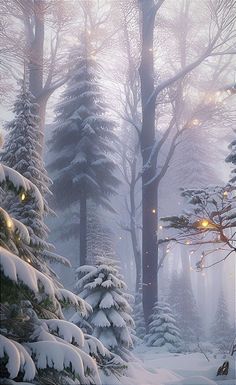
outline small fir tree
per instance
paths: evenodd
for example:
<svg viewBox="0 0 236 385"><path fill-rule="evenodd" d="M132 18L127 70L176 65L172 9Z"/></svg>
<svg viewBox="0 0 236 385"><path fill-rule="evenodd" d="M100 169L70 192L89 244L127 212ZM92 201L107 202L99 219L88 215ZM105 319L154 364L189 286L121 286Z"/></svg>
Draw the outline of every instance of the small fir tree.
<svg viewBox="0 0 236 385"><path fill-rule="evenodd" d="M79 202L80 206L80 265L85 264L87 253L87 230L88 212L87 208L89 200L109 210L114 211L110 203L110 196L116 193L116 188L119 182L115 174L115 165L109 154L113 152L113 144L116 139L114 132L114 123L106 117L107 106L104 102L100 83L98 66L94 57L90 54L91 50L88 43L74 50L71 57L72 67L71 76L69 81L56 110L57 114L56 123L50 143L53 160L48 167L53 174L54 188L56 203L59 209L68 208Z"/></svg>
<svg viewBox="0 0 236 385"><path fill-rule="evenodd" d="M145 341L148 346L152 346L159 347L170 352L179 352L181 349L181 342L180 331L176 324L176 321L170 307L167 303L159 303L157 302L153 309L153 313L150 319L150 322L148 326L148 333L145 338Z"/></svg>
<svg viewBox="0 0 236 385"><path fill-rule="evenodd" d="M128 360L129 356L129 350L133 347L132 336L132 330L134 323L131 314L132 310L128 302L129 297L126 293L126 286L119 273L116 261L98 256L95 266L82 266L77 269L77 282L76 286L80 296L90 304L93 309L93 313L89 316L88 320L93 328L93 335L97 338L104 344L106 348L122 357L123 359Z"/></svg>
<svg viewBox="0 0 236 385"><path fill-rule="evenodd" d="M233 333L232 328L229 321L229 315L227 306L223 290L221 290L218 300L217 308L216 311L213 323L211 329L211 335L212 343L217 346L218 349L223 352L228 352L233 338Z"/></svg>

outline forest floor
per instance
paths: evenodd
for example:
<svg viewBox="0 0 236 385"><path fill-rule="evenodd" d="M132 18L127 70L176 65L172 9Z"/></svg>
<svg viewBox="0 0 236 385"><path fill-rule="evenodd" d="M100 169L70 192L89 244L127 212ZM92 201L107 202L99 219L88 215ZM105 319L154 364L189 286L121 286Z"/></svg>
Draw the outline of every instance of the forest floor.
<svg viewBox="0 0 236 385"><path fill-rule="evenodd" d="M236 359L231 357L225 357L218 355L216 359L212 354L207 354L210 360L209 363L202 353L180 354L162 353L158 352L158 348L150 348L140 345L135 350L134 354L140 361L136 363L130 363L129 372L129 377L121 384L128 385L236 385ZM230 368L227 376L216 376L217 368L221 366L226 359L230 361Z"/></svg>

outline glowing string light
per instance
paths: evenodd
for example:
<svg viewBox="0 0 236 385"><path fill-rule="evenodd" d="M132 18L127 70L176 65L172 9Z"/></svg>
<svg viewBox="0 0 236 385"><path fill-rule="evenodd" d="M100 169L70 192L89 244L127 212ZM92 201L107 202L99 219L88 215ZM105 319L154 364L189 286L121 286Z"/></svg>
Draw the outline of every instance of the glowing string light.
<svg viewBox="0 0 236 385"><path fill-rule="evenodd" d="M13 222L9 219L7 219L6 224L7 224L7 228L10 229L12 228L13 224Z"/></svg>
<svg viewBox="0 0 236 385"><path fill-rule="evenodd" d="M20 197L21 201L24 201L26 199L26 195L23 191L23 193L21 193Z"/></svg>

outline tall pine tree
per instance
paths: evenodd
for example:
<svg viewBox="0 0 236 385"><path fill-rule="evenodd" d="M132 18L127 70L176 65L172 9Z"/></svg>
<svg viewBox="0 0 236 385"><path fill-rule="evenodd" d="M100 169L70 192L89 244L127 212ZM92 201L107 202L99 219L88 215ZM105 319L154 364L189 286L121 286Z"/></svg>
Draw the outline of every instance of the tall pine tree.
<svg viewBox="0 0 236 385"><path fill-rule="evenodd" d="M114 125L111 120L106 117L107 106L104 101L99 75L99 69L88 43L74 50L71 57L72 67L70 79L59 103L56 110L57 114L56 122L51 141L51 150L53 154L53 160L48 167L53 174L54 190L57 206L60 210L67 208L80 201L80 265L85 264L87 253L87 206L89 200L112 211L109 199L111 195L115 194L118 180L114 174L115 165L108 155L114 150L111 144L115 142Z"/></svg>

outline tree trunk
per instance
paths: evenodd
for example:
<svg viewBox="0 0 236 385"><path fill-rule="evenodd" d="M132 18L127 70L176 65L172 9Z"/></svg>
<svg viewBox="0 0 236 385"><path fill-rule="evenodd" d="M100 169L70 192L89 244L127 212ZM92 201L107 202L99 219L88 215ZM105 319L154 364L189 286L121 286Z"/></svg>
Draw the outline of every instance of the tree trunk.
<svg viewBox="0 0 236 385"><path fill-rule="evenodd" d="M32 94L37 98L42 91L43 87L43 64L44 42L44 6L45 8L44 0L34 0L34 22L35 26L34 31L34 39L30 42L29 63L29 88Z"/></svg>
<svg viewBox="0 0 236 385"><path fill-rule="evenodd" d="M138 244L137 236L136 232L136 228L132 225L131 226L131 238L133 251L134 255L136 270L135 292L136 293L138 293L140 289L142 281L142 277L141 258L141 253Z"/></svg>
<svg viewBox="0 0 236 385"><path fill-rule="evenodd" d="M84 193L82 193L80 199L80 266L81 266L86 264L87 250L87 203L86 194Z"/></svg>
<svg viewBox="0 0 236 385"><path fill-rule="evenodd" d="M142 28L142 44L141 61L139 71L140 75L141 87L142 117L141 146L143 163L142 186L142 259L143 285L143 304L145 321L147 326L151 314L153 306L157 298L157 268L158 262L157 235L157 187L156 183L147 184L155 176L156 170L156 158L148 163L149 158L155 141L155 102L154 98L150 98L154 91L153 44L153 35L155 15L153 0L140 0L140 4Z"/></svg>

